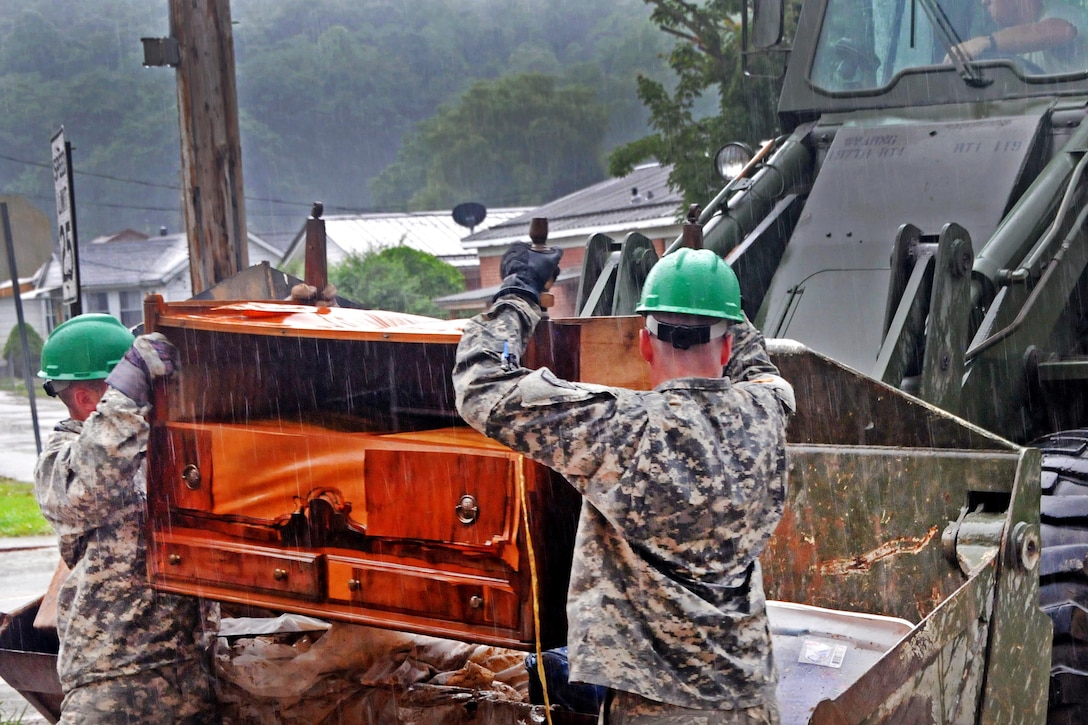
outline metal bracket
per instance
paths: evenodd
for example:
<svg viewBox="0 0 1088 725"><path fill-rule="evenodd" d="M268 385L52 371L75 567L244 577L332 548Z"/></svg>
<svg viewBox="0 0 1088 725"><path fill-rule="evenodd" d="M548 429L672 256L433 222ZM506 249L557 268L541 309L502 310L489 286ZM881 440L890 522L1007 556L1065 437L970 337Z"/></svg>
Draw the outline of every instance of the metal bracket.
<svg viewBox="0 0 1088 725"><path fill-rule="evenodd" d="M144 56L143 65L147 67L159 67L163 66L176 67L180 64L180 53L177 39L172 37L162 38L146 38L141 38Z"/></svg>
<svg viewBox="0 0 1088 725"><path fill-rule="evenodd" d="M1000 550L1008 512L989 513L980 511L968 513L966 507L961 510L960 517L954 522L950 522L942 534L942 544L947 558L958 565L965 575L971 576L992 561ZM1041 556L1041 545L1039 527L1021 520L1012 527L1005 565L1029 572L1038 566Z"/></svg>

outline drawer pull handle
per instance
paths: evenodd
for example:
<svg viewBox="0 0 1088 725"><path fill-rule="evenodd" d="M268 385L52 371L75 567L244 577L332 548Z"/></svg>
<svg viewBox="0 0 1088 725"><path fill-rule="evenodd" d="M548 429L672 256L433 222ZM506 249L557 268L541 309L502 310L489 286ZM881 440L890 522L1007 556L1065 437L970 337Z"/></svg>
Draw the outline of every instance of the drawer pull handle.
<svg viewBox="0 0 1088 725"><path fill-rule="evenodd" d="M347 585L349 590L354 592L361 590L361 584L360 580L352 578L348 580Z"/></svg>
<svg viewBox="0 0 1088 725"><path fill-rule="evenodd" d="M468 525L472 524L477 520L479 513L479 509L475 497L469 494L465 494L460 497L459 504L455 507L455 512L459 521L463 524Z"/></svg>
<svg viewBox="0 0 1088 725"><path fill-rule="evenodd" d="M197 465L193 464L189 464L184 467L181 475L184 483L187 488L191 490L196 490L200 488L202 481L201 473Z"/></svg>
<svg viewBox="0 0 1088 725"><path fill-rule="evenodd" d="M469 604L470 608L474 609L478 609L482 608L483 604L483 598L478 595L472 595L469 600Z"/></svg>
<svg viewBox="0 0 1088 725"><path fill-rule="evenodd" d="M182 561L182 557L178 554L171 553L173 554L169 554L167 560L170 565L175 566L180 565Z"/></svg>
<svg viewBox="0 0 1088 725"><path fill-rule="evenodd" d="M277 581L283 581L287 579L288 575L288 571L282 568L275 568L273 572L273 578Z"/></svg>

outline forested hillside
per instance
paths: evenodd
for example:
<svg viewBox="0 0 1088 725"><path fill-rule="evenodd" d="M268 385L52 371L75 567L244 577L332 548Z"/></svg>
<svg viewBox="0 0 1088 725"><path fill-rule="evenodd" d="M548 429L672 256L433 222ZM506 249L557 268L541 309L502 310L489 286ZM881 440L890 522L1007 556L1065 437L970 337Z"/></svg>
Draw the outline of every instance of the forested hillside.
<svg viewBox="0 0 1088 725"><path fill-rule="evenodd" d="M606 155L613 147L648 134L647 114L636 94L636 75L669 78L664 57L674 40L652 24L644 0L232 0L248 220L255 233L297 230L313 199L323 200L329 213L455 203L465 193L489 206L537 203L604 177ZM50 138L62 124L72 145L80 239L129 227L148 232L181 229L175 72L167 68L143 68L140 38L168 35L167 0L22 0L0 4L0 192L25 194L53 216L52 178L48 168ZM441 163L474 167L479 179L452 189L445 171L432 169L431 153L399 153L406 138L421 149L436 135L446 147L461 149ZM521 113L501 120L485 114L508 102ZM495 178L495 164L509 166L507 177ZM521 159L503 149L529 146Z"/></svg>

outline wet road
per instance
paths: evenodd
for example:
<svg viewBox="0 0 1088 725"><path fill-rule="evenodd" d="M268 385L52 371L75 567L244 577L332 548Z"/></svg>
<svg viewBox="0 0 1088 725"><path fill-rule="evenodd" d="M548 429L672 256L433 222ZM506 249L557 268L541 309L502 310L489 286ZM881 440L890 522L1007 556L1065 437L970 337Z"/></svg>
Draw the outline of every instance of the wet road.
<svg viewBox="0 0 1088 725"><path fill-rule="evenodd" d="M26 482L33 481L33 469L38 454L32 424L30 405L26 397L0 390L0 466L0 476ZM56 423L68 415L61 401L45 396L40 390L36 397L40 437L43 444Z"/></svg>
<svg viewBox="0 0 1088 725"><path fill-rule="evenodd" d="M0 539L0 611L9 612L39 596L46 588L59 556L54 536L15 539ZM32 483L34 466L38 453L33 430L29 404L26 399L0 390L0 476ZM66 410L59 401L40 395L37 399L40 435L43 444L56 422L68 416Z"/></svg>
<svg viewBox="0 0 1088 725"><path fill-rule="evenodd" d="M0 611L10 612L40 596L46 590L59 557L54 536L0 539ZM33 430L29 403L26 398L0 390L0 476L26 482L33 481L33 469L38 453ZM0 716L13 719L22 714L21 722L25 725L35 725L48 722L1 679L0 682ZM39 395L36 400L41 440L43 444L55 423L67 416L64 406L58 401Z"/></svg>
<svg viewBox="0 0 1088 725"><path fill-rule="evenodd" d="M59 558L55 536L43 536L12 539L0 539L0 611L7 612L13 611L42 595L47 588Z"/></svg>

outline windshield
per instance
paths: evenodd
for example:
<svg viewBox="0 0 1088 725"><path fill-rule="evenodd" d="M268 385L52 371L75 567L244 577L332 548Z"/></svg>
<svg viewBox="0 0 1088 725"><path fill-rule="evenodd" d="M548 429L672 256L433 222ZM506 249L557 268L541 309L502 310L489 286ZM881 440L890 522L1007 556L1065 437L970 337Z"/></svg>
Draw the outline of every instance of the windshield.
<svg viewBox="0 0 1088 725"><path fill-rule="evenodd" d="M829 0L810 76L814 85L826 91L860 91L878 89L888 84L899 73L910 68L957 63L971 72L989 62L1011 62L1022 75L1038 77L1076 74L1088 71L1088 14L1080 4L1088 0Z"/></svg>

